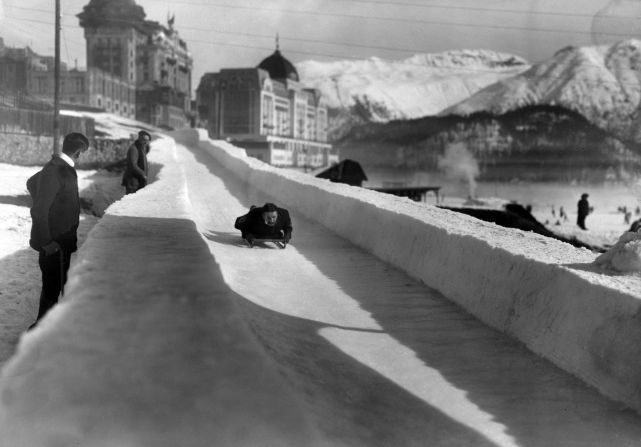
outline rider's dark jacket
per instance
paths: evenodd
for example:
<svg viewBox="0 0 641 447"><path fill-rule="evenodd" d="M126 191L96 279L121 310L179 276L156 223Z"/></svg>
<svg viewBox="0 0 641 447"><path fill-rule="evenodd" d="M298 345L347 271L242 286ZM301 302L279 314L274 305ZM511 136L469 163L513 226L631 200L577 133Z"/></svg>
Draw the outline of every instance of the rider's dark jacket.
<svg viewBox="0 0 641 447"><path fill-rule="evenodd" d="M234 226L241 231L243 239L249 234L259 239L274 238L291 237L292 229L292 225L289 213L286 209L276 207L278 216L274 226L270 226L265 223L262 216L263 209L259 207L254 207L246 214L237 218Z"/></svg>

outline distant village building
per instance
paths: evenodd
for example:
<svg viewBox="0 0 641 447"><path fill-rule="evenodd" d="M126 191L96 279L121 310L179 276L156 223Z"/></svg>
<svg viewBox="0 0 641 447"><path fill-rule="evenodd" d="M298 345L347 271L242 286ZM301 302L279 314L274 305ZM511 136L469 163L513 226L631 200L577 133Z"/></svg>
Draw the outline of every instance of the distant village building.
<svg viewBox="0 0 641 447"><path fill-rule="evenodd" d="M33 52L29 47L23 48L13 48L5 46L3 39L0 37L0 90L7 92L22 93L26 93L27 89L28 74L34 70L46 70L47 66L36 53Z"/></svg>
<svg viewBox="0 0 641 447"><path fill-rule="evenodd" d="M327 141L328 116L326 103L318 90L303 87L294 65L281 54L277 45L276 51L254 68L223 69L217 73L207 73L201 79L196 92L196 99L201 125L206 127L211 138L227 140L246 150L247 154L273 165L300 167L307 169L330 165L338 162L338 153Z"/></svg>
<svg viewBox="0 0 641 447"><path fill-rule="evenodd" d="M9 94L15 96L27 96L33 101L52 102L54 93L54 57L37 55L30 47L20 48L13 48L5 46L3 41L0 37L0 91L5 95ZM73 103L88 104L86 89L85 73L74 69L69 71L65 63L61 63L60 99L64 103Z"/></svg>
<svg viewBox="0 0 641 447"><path fill-rule="evenodd" d="M76 69L68 70L65 64L61 64L60 83L60 100L61 104L88 106L90 104L88 90L87 73ZM37 69L29 71L27 79L27 92L32 98L47 102L51 102L54 96L55 87L54 83L53 68L48 68L45 70Z"/></svg>

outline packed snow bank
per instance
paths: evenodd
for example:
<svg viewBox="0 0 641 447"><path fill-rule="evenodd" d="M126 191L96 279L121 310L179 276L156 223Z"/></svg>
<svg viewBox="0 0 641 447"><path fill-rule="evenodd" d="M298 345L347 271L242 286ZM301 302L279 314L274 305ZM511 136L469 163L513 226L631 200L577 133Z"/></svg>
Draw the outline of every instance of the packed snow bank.
<svg viewBox="0 0 641 447"><path fill-rule="evenodd" d="M279 204L296 210L439 291L488 324L520 340L532 350L579 377L605 394L641 411L641 277L634 275L607 275L594 264L595 253L538 235L501 227L442 209L420 205L409 200L315 178L303 173L274 168L247 156L244 151L225 142L208 140L205 131L177 131L174 136L192 147L197 145L256 190L269 192Z"/></svg>
<svg viewBox="0 0 641 447"><path fill-rule="evenodd" d="M97 447L253 446L264 445L293 446L322 445L301 403L293 395L244 323L233 293L224 282L204 240L191 219L184 172L176 160L174 140L156 141L150 154L150 166L161 167L146 188L113 204L92 230L72 266L64 300L52 310L36 329L23 335L16 353L5 366L0 377L0 447L88 446Z"/></svg>
<svg viewBox="0 0 641 447"><path fill-rule="evenodd" d="M637 232L625 232L619 239L614 246L604 253L595 260L595 264L614 271L627 273L632 272L641 272L641 233Z"/></svg>
<svg viewBox="0 0 641 447"><path fill-rule="evenodd" d="M113 139L127 139L132 140L136 138L137 133L141 130L145 130L154 134L160 134L162 130L147 123L113 114L102 112L96 112L73 110L63 110L59 111L61 115L90 118L95 121L95 130L97 135L101 137Z"/></svg>

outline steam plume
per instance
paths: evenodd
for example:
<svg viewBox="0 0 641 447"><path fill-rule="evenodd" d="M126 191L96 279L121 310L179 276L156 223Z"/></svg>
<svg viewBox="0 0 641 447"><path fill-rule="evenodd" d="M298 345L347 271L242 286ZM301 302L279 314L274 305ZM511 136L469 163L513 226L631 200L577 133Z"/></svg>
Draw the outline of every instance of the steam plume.
<svg viewBox="0 0 641 447"><path fill-rule="evenodd" d="M480 173L477 161L464 144L459 142L450 144L446 147L445 152L443 157L439 157L438 162L438 168L444 172L449 179L466 182L468 185L470 197L474 197L476 189L476 179Z"/></svg>

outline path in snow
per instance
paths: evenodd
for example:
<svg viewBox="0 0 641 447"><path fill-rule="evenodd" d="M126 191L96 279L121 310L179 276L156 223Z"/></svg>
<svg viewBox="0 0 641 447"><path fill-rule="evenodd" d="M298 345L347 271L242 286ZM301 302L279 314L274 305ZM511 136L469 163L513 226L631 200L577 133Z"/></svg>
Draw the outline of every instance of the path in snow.
<svg viewBox="0 0 641 447"><path fill-rule="evenodd" d="M252 189L216 164L208 154L178 146L178 155L187 175L189 195L198 227L205 238L226 283L234 292L245 320L287 381L304 399L323 433L339 445L386 446L390 445L477 446L636 446L641 438L641 418L604 398L582 383L493 329L486 327L433 290L412 279L290 209L294 224L293 242L286 250L246 248L233 226L234 219L245 212L250 205L276 200Z"/></svg>

